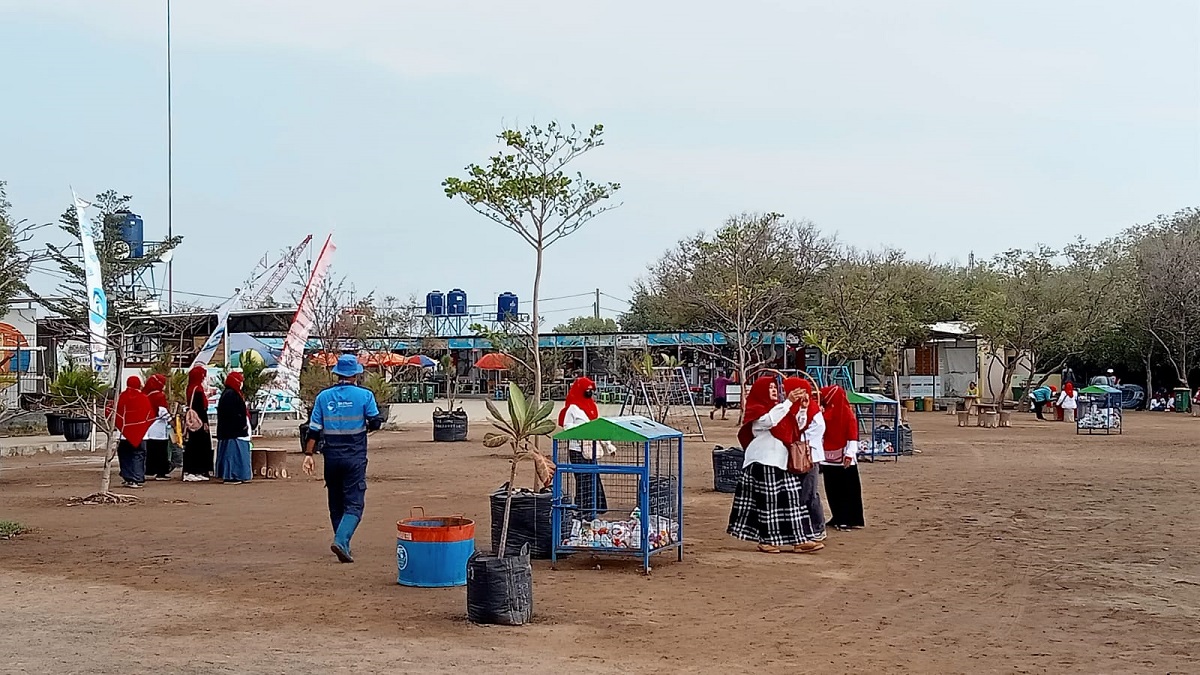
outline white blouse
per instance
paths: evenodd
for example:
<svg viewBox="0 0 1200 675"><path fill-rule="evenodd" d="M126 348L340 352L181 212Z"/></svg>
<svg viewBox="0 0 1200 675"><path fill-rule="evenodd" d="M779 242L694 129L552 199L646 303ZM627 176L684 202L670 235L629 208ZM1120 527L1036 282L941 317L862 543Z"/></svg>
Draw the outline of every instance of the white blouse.
<svg viewBox="0 0 1200 675"><path fill-rule="evenodd" d="M1057 406L1065 410L1073 410L1077 408L1077 400L1078 394L1068 396L1066 392L1062 391L1059 396Z"/></svg>
<svg viewBox="0 0 1200 675"><path fill-rule="evenodd" d="M573 404L566 408L562 425L563 429L568 430L592 420L576 405ZM584 453L583 445L581 441L571 440L569 443L569 450ZM595 443L589 443L589 450L584 456L591 460L595 460Z"/></svg>
<svg viewBox="0 0 1200 675"><path fill-rule="evenodd" d="M754 438L745 449L745 456L743 468L755 463L778 468L787 471L788 449L781 441L771 434L771 430L790 413L791 401L785 401L774 407L767 413L753 422L751 428Z"/></svg>
<svg viewBox="0 0 1200 675"><path fill-rule="evenodd" d="M147 431L145 438L149 440L168 440L169 434L170 412L165 408L159 406L156 418Z"/></svg>
<svg viewBox="0 0 1200 675"><path fill-rule="evenodd" d="M819 410L810 422L809 420L808 428L804 432L804 440L810 444L811 457L813 462L816 463L824 461L824 450L823 442L826 426L822 412ZM803 428L806 415L806 410L800 412L797 416L799 425Z"/></svg>

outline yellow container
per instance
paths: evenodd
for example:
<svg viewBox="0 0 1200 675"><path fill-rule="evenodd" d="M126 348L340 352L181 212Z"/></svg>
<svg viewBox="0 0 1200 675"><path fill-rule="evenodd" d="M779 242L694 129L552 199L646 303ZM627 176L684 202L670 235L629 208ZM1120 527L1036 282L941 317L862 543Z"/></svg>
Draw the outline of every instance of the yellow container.
<svg viewBox="0 0 1200 675"><path fill-rule="evenodd" d="M915 412L915 399L906 399L904 402L905 409L909 412Z"/></svg>

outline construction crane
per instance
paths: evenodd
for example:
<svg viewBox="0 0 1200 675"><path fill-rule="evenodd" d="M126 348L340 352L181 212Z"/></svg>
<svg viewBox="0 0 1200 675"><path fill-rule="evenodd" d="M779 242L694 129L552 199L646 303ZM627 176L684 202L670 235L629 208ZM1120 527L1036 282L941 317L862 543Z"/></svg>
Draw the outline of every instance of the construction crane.
<svg viewBox="0 0 1200 675"><path fill-rule="evenodd" d="M242 304L244 308L258 308L261 302L272 295L284 281L296 262L312 240L312 235L307 235L304 240L289 250L274 266L266 267L265 260L260 266L268 268L246 284L246 292L243 297ZM258 281L265 279L259 286Z"/></svg>

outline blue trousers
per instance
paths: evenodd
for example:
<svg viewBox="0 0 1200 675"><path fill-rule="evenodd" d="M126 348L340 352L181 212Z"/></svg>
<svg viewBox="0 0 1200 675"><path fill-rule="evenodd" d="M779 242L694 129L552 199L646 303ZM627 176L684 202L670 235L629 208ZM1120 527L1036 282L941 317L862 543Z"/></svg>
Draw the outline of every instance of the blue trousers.
<svg viewBox="0 0 1200 675"><path fill-rule="evenodd" d="M354 515L361 519L365 503L367 458L363 456L343 456L326 454L324 464L324 477L328 493L328 503L332 527L336 531L343 516L347 514Z"/></svg>
<svg viewBox="0 0 1200 675"><path fill-rule="evenodd" d="M145 481L146 446L144 442L136 447L126 440L122 439L119 443L117 449L117 456L119 464L119 473L124 482L142 485Z"/></svg>

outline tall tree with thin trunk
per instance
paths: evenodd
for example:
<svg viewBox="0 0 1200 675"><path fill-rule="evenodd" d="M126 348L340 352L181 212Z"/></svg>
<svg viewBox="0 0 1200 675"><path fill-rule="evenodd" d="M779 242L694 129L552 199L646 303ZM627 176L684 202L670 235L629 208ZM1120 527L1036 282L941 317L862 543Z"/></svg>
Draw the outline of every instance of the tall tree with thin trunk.
<svg viewBox="0 0 1200 675"><path fill-rule="evenodd" d="M583 177L582 173L568 174L568 167L582 156L603 145L603 126L599 124L585 130L552 122L543 128L533 124L522 130L506 129L497 136L505 149L488 159L486 165L472 164L466 167L466 178L449 177L441 184L447 197L461 199L479 213L517 234L535 250L535 264L530 331L536 341L540 326L539 299L545 251L554 243L574 233L598 215L617 206L608 202L620 187L617 183L597 183ZM534 361L534 401L542 401L542 367L540 350L535 349L532 354Z"/></svg>

